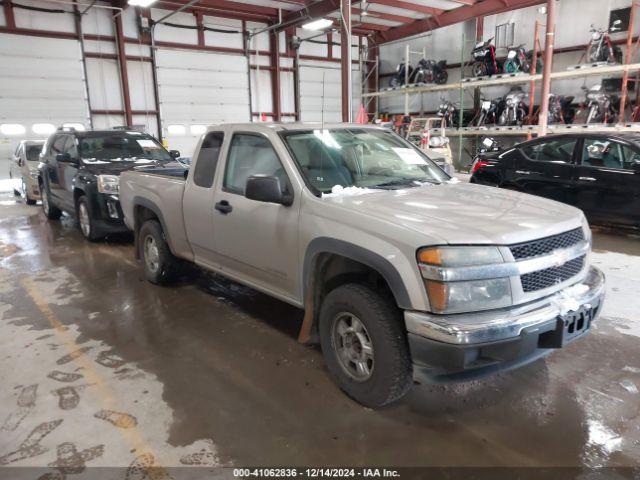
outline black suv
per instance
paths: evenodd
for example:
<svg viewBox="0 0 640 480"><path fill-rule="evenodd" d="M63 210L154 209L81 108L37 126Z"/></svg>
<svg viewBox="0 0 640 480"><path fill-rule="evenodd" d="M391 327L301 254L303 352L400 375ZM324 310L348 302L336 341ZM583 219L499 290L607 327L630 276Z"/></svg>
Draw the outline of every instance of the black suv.
<svg viewBox="0 0 640 480"><path fill-rule="evenodd" d="M135 131L126 130L78 131L71 129L60 129L49 137L43 149L42 158L38 179L42 197L43 210L48 219L56 220L60 218L62 211L77 216L80 229L85 238L93 241L112 233L127 232L119 202L119 174L123 171L135 168L157 167L172 163L179 154L176 150L169 152L151 136Z"/></svg>

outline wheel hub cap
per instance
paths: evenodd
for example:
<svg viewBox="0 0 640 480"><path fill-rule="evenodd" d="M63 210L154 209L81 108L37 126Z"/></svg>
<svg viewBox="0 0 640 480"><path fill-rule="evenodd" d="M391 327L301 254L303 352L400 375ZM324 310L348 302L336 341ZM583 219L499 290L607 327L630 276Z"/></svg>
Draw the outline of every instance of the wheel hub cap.
<svg viewBox="0 0 640 480"><path fill-rule="evenodd" d="M144 249L145 259L147 266L152 272L156 272L159 267L159 252L154 238L150 236L146 236L144 244Z"/></svg>
<svg viewBox="0 0 640 480"><path fill-rule="evenodd" d="M332 338L335 350L341 367L349 376L358 381L365 381L369 379L373 373L374 363L374 353L371 338L363 323L355 316L349 313L342 313L337 315L333 323L333 333Z"/></svg>

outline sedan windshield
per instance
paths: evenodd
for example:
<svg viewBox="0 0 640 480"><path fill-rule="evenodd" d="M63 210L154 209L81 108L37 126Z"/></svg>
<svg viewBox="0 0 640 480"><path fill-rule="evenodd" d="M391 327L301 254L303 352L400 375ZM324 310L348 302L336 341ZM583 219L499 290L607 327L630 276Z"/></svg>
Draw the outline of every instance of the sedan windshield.
<svg viewBox="0 0 640 480"><path fill-rule="evenodd" d="M109 162L124 161L140 163L146 163L154 161L172 161L173 159L160 143L148 136L140 134L136 135L129 133L111 133L82 136L79 140L79 154L84 163L104 163Z"/></svg>
<svg viewBox="0 0 640 480"><path fill-rule="evenodd" d="M322 193L329 193L334 186L348 187L377 188L402 188L418 186L424 183L441 183L451 178L445 173L422 152L393 133L382 130L364 129L343 129L296 131L283 133L283 137L294 158L309 183Z"/></svg>

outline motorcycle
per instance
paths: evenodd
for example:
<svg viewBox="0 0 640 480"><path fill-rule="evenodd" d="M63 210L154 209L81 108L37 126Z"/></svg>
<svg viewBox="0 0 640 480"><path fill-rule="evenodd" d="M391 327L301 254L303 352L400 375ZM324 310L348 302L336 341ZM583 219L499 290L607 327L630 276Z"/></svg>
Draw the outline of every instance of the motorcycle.
<svg viewBox="0 0 640 480"><path fill-rule="evenodd" d="M396 88L401 86L405 84L405 81L407 77L406 66L404 62L397 65L396 71L390 79L389 84L390 88ZM409 65L408 68L408 78L411 79L413 74L414 69Z"/></svg>
<svg viewBox="0 0 640 480"><path fill-rule="evenodd" d="M528 73L531 71L531 67L533 52L526 52L524 43L518 47L512 48L508 51L507 59L504 65L504 73L512 73L523 72ZM537 59L536 71L541 68L541 60Z"/></svg>
<svg viewBox="0 0 640 480"><path fill-rule="evenodd" d="M477 43L472 53L474 61L472 68L474 78L475 77L490 76L501 72L501 66L497 60L496 53L496 47L492 44L493 37L485 42L481 42Z"/></svg>
<svg viewBox="0 0 640 480"><path fill-rule="evenodd" d="M446 127L454 127L458 126L459 122L459 112L455 105L451 102L443 98L442 99L437 113L438 117L442 118Z"/></svg>
<svg viewBox="0 0 640 480"><path fill-rule="evenodd" d="M576 110L572 106L575 97L571 96L566 96L551 94L549 100L548 124L572 124L576 114Z"/></svg>
<svg viewBox="0 0 640 480"><path fill-rule="evenodd" d="M507 126L516 125L521 126L524 122L527 115L528 109L527 105L525 104L526 94L521 88L515 88L507 94L504 100L504 108L499 116L498 123L501 126Z"/></svg>
<svg viewBox="0 0 640 480"><path fill-rule="evenodd" d="M432 60L422 59L418 62L418 66L414 71L411 80L412 83L426 83L445 84L448 79L447 64L446 60L436 62Z"/></svg>
<svg viewBox="0 0 640 480"><path fill-rule="evenodd" d="M614 96L607 93L603 90L602 85L596 85L587 90L587 87L582 87L586 92L586 110L588 114L586 121L587 124L594 123L609 123L616 119L616 112L614 107L617 97Z"/></svg>
<svg viewBox="0 0 640 480"><path fill-rule="evenodd" d="M488 155L500 152L503 148L501 144L493 137L484 137L476 149L476 153L467 169L471 173L475 173L479 169L487 165L484 163Z"/></svg>
<svg viewBox="0 0 640 480"><path fill-rule="evenodd" d="M620 30L621 20L616 20L610 28L606 30L591 26L591 33L592 37L588 49L588 58L591 63L607 62L610 63L622 63L622 50L617 46L613 45L610 34Z"/></svg>
<svg viewBox="0 0 640 480"><path fill-rule="evenodd" d="M483 100L481 103L481 107L479 112L477 116L476 126L495 125L497 122L504 101L503 97L489 101L490 100Z"/></svg>

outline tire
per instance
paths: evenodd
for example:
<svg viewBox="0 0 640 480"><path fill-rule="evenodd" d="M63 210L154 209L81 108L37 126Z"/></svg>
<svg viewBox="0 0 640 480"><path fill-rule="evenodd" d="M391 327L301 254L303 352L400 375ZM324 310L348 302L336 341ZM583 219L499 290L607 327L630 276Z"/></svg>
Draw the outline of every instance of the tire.
<svg viewBox="0 0 640 480"><path fill-rule="evenodd" d="M448 72L445 70L443 70L437 75L436 79L436 83L440 85L446 84L448 80Z"/></svg>
<svg viewBox="0 0 640 480"><path fill-rule="evenodd" d="M42 203L43 211L48 220L57 220L62 216L62 211L54 205L50 203L49 196L47 189L41 183L41 191Z"/></svg>
<svg viewBox="0 0 640 480"><path fill-rule="evenodd" d="M349 396L366 407L381 407L403 397L412 385L412 364L406 334L403 326L401 313L391 298L386 298L364 285L353 283L343 285L331 291L326 297L321 305L319 324L321 344L324 358L330 373L340 388ZM371 352L370 358L364 352L363 345L368 346ZM358 370L355 364L366 365Z"/></svg>
<svg viewBox="0 0 640 480"><path fill-rule="evenodd" d="M394 76L390 78L389 85L389 87L393 88L397 88L398 87L400 83L396 75L394 75Z"/></svg>
<svg viewBox="0 0 640 480"><path fill-rule="evenodd" d="M474 63L472 68L473 76L476 77L482 77L487 75L487 70L484 63L480 62L475 62L477 63Z"/></svg>
<svg viewBox="0 0 640 480"><path fill-rule="evenodd" d="M166 285L171 283L177 275L179 263L178 259L173 255L165 239L164 233L160 224L157 220L147 220L142 226L138 235L138 245L140 249L140 254L145 277L149 282L160 285Z"/></svg>
<svg viewBox="0 0 640 480"><path fill-rule="evenodd" d="M76 211L78 222L78 226L83 236L89 241L94 242L101 239L103 235L96 226L93 218L92 209L88 199L84 194L78 198L76 205Z"/></svg>
<svg viewBox="0 0 640 480"><path fill-rule="evenodd" d="M24 181L24 178L22 181L22 191L24 192L25 200L27 205L34 205L36 204L36 200L31 199L29 196L28 190Z"/></svg>

